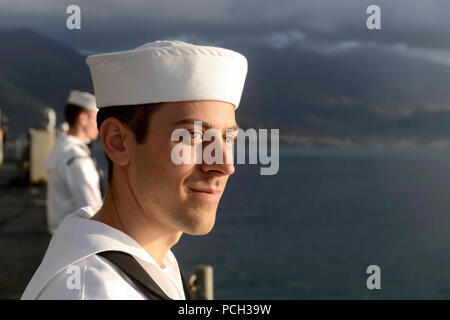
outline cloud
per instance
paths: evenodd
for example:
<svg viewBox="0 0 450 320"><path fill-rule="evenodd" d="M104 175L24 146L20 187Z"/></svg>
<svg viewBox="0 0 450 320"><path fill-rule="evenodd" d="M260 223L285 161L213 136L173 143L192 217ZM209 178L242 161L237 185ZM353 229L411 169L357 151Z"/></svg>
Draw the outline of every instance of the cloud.
<svg viewBox="0 0 450 320"><path fill-rule="evenodd" d="M318 44L309 44L307 48L326 54L338 54L349 51L362 48L378 48L390 51L404 56L416 58L426 61L435 63L450 67L450 49L437 49L429 48L413 47L404 43L387 44L374 42L367 42L351 40L336 43L317 45Z"/></svg>
<svg viewBox="0 0 450 320"><path fill-rule="evenodd" d="M353 106L357 106L360 104L354 100L354 99L343 94L342 94L338 96L324 96L319 98L317 102L318 102L318 105L327 107L346 106L346 107Z"/></svg>
<svg viewBox="0 0 450 320"><path fill-rule="evenodd" d="M208 44L236 37L258 41L266 37L267 44L282 47L293 41L302 40L349 44L349 41L374 42L386 44L394 44L403 43L408 46L429 49L450 49L450 20L447 16L450 11L450 0L376 0L311 0L307 1L289 0L157 0L95 0L3 0L0 4L0 27L26 26L40 30L53 37L70 43L76 47L92 50L126 49L152 40L177 37L199 39ZM66 8L72 4L80 5L82 13L82 31L69 31L65 28ZM370 31L366 28L366 9L369 4L377 4L381 7L382 30ZM294 38L282 38L293 31Z"/></svg>
<svg viewBox="0 0 450 320"><path fill-rule="evenodd" d="M392 46L392 50L401 54L409 56L418 58L450 67L450 49L437 49L421 48L417 48L411 47L402 43Z"/></svg>

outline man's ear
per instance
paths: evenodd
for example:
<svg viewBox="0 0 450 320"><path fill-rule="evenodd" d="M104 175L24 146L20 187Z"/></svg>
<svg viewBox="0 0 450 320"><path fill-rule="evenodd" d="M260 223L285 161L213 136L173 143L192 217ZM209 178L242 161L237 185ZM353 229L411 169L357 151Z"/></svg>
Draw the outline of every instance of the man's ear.
<svg viewBox="0 0 450 320"><path fill-rule="evenodd" d="M99 134L102 142L103 146L105 152L112 162L120 166L125 166L129 163L130 159L130 149L134 140L130 130L116 118L111 117L104 120L100 128Z"/></svg>

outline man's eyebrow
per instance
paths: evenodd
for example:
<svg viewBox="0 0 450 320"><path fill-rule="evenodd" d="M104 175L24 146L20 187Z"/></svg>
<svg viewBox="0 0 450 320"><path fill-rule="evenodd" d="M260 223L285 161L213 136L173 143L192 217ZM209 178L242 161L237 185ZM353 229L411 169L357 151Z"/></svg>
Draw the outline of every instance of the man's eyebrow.
<svg viewBox="0 0 450 320"><path fill-rule="evenodd" d="M199 121L202 123L202 127L204 127L208 129L213 128L214 128L211 124L205 121L197 119L187 118L189 119L183 119L175 122L171 125L175 126L183 124L191 124L193 125L195 121ZM226 128L226 130L230 129L231 130L237 130L240 128L237 125L232 127Z"/></svg>

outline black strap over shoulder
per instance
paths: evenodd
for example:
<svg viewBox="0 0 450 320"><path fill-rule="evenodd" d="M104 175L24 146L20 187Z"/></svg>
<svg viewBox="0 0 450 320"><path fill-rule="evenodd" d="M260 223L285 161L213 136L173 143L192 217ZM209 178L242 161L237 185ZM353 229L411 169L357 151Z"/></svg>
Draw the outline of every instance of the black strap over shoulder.
<svg viewBox="0 0 450 320"><path fill-rule="evenodd" d="M125 252L119 251L105 251L96 254L115 264L120 270L126 274L129 278L144 295L150 300L171 300L145 270L133 256ZM190 300L191 298L186 281L183 273L180 269L184 292L186 299Z"/></svg>

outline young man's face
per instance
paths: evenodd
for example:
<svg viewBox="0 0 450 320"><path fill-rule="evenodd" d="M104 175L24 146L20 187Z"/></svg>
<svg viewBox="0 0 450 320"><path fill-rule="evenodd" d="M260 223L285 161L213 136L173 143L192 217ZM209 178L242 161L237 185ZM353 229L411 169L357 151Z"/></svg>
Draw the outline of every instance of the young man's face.
<svg viewBox="0 0 450 320"><path fill-rule="evenodd" d="M80 114L79 122L82 127L84 131L86 136L91 140L95 140L98 136L98 131L96 118L97 114L97 111L89 111L87 110Z"/></svg>
<svg viewBox="0 0 450 320"><path fill-rule="evenodd" d="M171 141L172 132L176 129L183 128L192 133L192 144L188 146L194 155L195 142L207 128L200 128L200 132L194 133L194 129L198 131L198 127L194 128L194 120L198 120L219 130L225 140L227 128L236 128L234 105L225 102L213 101L190 101L184 102L164 103L157 108L151 116L146 141L142 144L137 144L135 151L131 156L130 167L130 176L136 199L144 212L152 215L152 219L156 219L161 225L174 231L180 231L194 235L207 234L213 227L218 204L226 185L228 178L234 171L234 164L206 164L202 160L202 164L195 164L193 160L188 164L175 165L171 157L172 150L180 141ZM227 152L231 152L230 142L223 142L223 158L225 161ZM202 142L201 149L205 148L209 142Z"/></svg>

